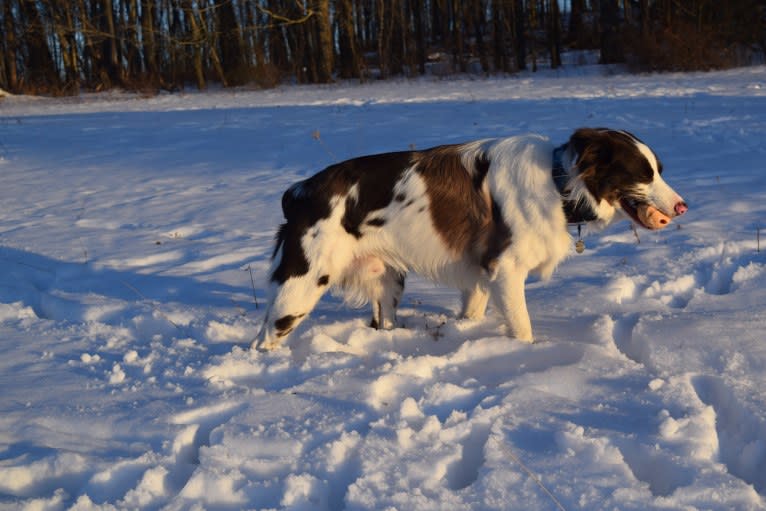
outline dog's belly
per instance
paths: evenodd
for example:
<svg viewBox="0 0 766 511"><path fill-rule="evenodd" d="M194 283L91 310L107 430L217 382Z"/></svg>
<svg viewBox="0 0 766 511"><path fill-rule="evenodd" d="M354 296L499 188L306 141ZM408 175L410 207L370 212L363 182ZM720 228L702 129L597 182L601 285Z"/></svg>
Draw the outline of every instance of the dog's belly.
<svg viewBox="0 0 766 511"><path fill-rule="evenodd" d="M398 225L393 219L389 224L363 241L361 249L355 260L355 266L366 273L375 270L379 261L400 271L413 272L430 280L463 289L471 288L482 275L481 268L469 255L452 251L430 224L414 227L410 225Z"/></svg>

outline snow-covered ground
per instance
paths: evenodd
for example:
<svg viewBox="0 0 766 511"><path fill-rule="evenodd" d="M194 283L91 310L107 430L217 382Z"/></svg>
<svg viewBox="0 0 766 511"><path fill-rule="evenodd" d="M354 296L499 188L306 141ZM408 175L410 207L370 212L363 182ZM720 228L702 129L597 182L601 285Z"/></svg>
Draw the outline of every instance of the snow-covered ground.
<svg viewBox="0 0 766 511"><path fill-rule="evenodd" d="M127 94L104 94L58 99L7 96L0 104L0 509L257 509L348 510L766 509L766 67L707 74L647 75L542 74L503 79L394 82L180 94L143 98ZM510 340L495 315L482 322L456 321L457 293L415 278L409 278L398 329L383 333L366 328L368 312L349 309L328 295L282 350L266 354L247 350L263 318L268 261L284 188L332 162L360 154L531 132L542 133L561 143L578 126L607 126L631 130L651 145L663 160L666 180L690 202L690 212L664 232L633 231L627 221L586 237L587 252L567 259L550 283L528 283L529 308L539 341L531 346Z"/></svg>

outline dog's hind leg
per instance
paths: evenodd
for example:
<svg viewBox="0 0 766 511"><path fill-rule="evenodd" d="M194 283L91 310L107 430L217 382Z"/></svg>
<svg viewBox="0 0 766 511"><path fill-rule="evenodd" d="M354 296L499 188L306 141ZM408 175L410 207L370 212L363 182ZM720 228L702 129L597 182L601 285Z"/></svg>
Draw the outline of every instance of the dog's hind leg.
<svg viewBox="0 0 766 511"><path fill-rule="evenodd" d="M371 287L370 300L372 307L372 318L369 326L378 329L383 329L387 330L395 328L396 324L396 310L400 302L404 288L405 278L405 273L398 271L387 265L384 272Z"/></svg>
<svg viewBox="0 0 766 511"><path fill-rule="evenodd" d="M462 318L475 320L484 318L489 297L489 293L485 286L477 282L472 289L462 290L462 308L460 316Z"/></svg>

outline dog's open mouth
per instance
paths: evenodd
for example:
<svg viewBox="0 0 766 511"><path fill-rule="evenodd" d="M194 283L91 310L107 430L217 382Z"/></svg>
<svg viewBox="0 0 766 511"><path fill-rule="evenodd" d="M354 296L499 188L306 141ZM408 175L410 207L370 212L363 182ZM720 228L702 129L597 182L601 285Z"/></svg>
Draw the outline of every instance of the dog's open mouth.
<svg viewBox="0 0 766 511"><path fill-rule="evenodd" d="M644 202L640 202L629 198L620 198L620 204L623 210L637 223L647 229L654 230L665 228L670 222L671 218L655 207Z"/></svg>

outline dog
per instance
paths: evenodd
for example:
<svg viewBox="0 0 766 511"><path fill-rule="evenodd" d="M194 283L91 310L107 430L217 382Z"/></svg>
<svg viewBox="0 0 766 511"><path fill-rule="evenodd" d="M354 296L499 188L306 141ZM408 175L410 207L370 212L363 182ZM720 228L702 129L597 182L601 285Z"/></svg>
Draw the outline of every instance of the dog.
<svg viewBox="0 0 766 511"><path fill-rule="evenodd" d="M359 157L335 164L290 187L281 198L285 221L278 229L270 276L270 300L265 320L252 348L274 350L311 311L328 288L340 288L352 304L372 303L372 328L391 329L396 325L395 315L404 287L405 274L411 271L462 290L462 318L482 319L490 297L508 326L510 336L525 342L534 341L525 299L525 280L530 273L547 280L561 261L571 252L572 242L568 224L583 224L597 230L621 218L628 218L647 229L661 229L688 210L687 204L662 178L663 167L655 153L632 133L602 128L578 128L565 143L557 147L540 135L525 135Z"/></svg>

